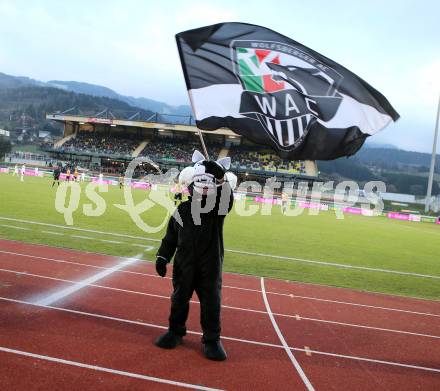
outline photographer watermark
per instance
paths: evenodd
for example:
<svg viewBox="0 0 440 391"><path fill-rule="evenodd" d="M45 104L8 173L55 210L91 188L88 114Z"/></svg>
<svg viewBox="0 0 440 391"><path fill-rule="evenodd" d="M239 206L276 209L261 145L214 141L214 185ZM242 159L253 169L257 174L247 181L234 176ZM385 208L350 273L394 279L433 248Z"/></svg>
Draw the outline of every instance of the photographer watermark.
<svg viewBox="0 0 440 391"><path fill-rule="evenodd" d="M322 211L334 211L336 219L343 219L345 212L373 216L381 214L384 206L380 194L386 191L385 183L377 181L367 182L362 189L354 181L344 181L336 184L332 181L328 182L316 182L311 183L303 181L280 182L274 177L268 179L262 184L256 181L242 181L234 191L234 211L238 216L247 217L259 214L266 216L276 213L288 217L299 216L307 211L309 215L317 215ZM145 233L157 233L163 229L172 214L179 224L183 224L171 196L171 190L176 185L180 172L174 168L163 173L157 164L147 157L138 157L129 163L123 179L123 188L124 204L111 204L111 206L126 212L135 225ZM105 180L101 177L92 179L85 187L74 181L68 181L61 183L56 193L55 204L56 211L62 214L67 225L73 225L75 212L90 217L102 217L107 210L107 203L103 195L109 191L109 186L116 185L117 181ZM200 225L201 215L214 211L223 216L228 213L231 199L231 193L228 186L219 184L217 191L205 194L198 192L192 193L191 212L194 224ZM136 170L146 164L154 169L155 173L144 176L143 180L134 179ZM146 213L154 210L160 210L160 213ZM134 189L138 190L135 198L133 194ZM145 190L142 197L139 189ZM80 206L85 197L86 201Z"/></svg>

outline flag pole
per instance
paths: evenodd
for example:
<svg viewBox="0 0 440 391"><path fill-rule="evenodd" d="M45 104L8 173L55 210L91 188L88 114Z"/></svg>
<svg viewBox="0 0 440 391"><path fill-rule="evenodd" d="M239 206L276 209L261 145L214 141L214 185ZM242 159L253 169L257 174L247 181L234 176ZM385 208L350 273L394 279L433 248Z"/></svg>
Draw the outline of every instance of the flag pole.
<svg viewBox="0 0 440 391"><path fill-rule="evenodd" d="M209 160L209 155L205 144L201 130L198 128L197 127L197 132L199 136L202 146L206 159Z"/></svg>
<svg viewBox="0 0 440 391"><path fill-rule="evenodd" d="M432 153L429 175L427 193L425 203L425 212L426 214L429 210L429 202L431 197L433 181L435 164L436 156L437 143L439 123L440 109L440 93L438 103L436 120L434 133L434 137Z"/></svg>
<svg viewBox="0 0 440 391"><path fill-rule="evenodd" d="M204 153L206 159L209 160L209 156L203 137L202 133L200 128L197 127L197 133L200 139ZM188 94L191 106L194 116L194 118L197 118L196 114L195 105L194 107L192 96L189 90L188 89ZM180 54L180 50L179 48L179 52Z"/></svg>

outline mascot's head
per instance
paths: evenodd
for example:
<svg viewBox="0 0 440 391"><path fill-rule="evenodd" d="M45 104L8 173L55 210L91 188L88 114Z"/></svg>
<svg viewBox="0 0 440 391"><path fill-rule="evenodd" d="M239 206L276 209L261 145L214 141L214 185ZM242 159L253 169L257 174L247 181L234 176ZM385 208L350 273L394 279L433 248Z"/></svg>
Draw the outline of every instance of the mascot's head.
<svg viewBox="0 0 440 391"><path fill-rule="evenodd" d="M183 169L179 176L179 183L185 186L187 186L190 192L194 190L201 194L207 195L216 192L217 187L221 186L226 181L228 182L233 190L237 183L237 177L231 172L227 172L231 164L231 159L228 157L222 158L216 161L206 160L203 154L196 150L195 150L192 157L193 166L187 167Z"/></svg>

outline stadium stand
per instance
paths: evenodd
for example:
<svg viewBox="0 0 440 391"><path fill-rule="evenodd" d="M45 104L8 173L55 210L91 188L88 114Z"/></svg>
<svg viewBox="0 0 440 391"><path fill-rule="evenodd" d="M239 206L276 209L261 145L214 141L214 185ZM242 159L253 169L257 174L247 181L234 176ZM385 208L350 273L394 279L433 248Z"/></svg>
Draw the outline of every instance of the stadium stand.
<svg viewBox="0 0 440 391"><path fill-rule="evenodd" d="M303 173L305 172L304 162L298 161L292 161L281 159L272 153L268 152L262 148L256 147L249 147L239 145L241 146L231 146L228 154L231 158L233 167L237 169L248 170L256 170L274 172L281 172L294 174Z"/></svg>
<svg viewBox="0 0 440 391"><path fill-rule="evenodd" d="M160 137L149 142L139 156L147 156L155 160L165 160L186 163L192 162L191 161L192 154L195 149L201 150L201 145L199 140L167 137ZM221 144L208 143L207 148L209 153L212 158L217 158L222 147Z"/></svg>
<svg viewBox="0 0 440 391"><path fill-rule="evenodd" d="M141 140L126 138L126 136L114 134L111 135L102 133L92 132L79 132L78 134L67 141L58 149L61 152L75 152L94 153L106 155L120 155L131 156L133 152L141 142Z"/></svg>
<svg viewBox="0 0 440 391"><path fill-rule="evenodd" d="M89 154L94 154L111 157L116 156L132 157L134 152L140 156L146 156L156 161L172 163L190 163L193 151L197 149L201 150L200 141L195 137L178 137L156 136L146 141L140 137L133 135L128 136L123 134L110 134L102 132L86 132L79 132L59 147L53 147L57 151L62 153ZM223 155L231 156L233 169L244 171L258 171L291 174L302 174L306 172L304 162L281 159L276 155L259 146L235 145L226 146L222 143L211 142L205 139L210 158L218 158L221 151Z"/></svg>
<svg viewBox="0 0 440 391"><path fill-rule="evenodd" d="M165 118L158 113L145 119L134 116L117 115L107 110L88 116L82 113L74 114L71 109L46 115L47 120L53 120L64 127L63 138L53 146L43 148L52 159L74 162L81 167L98 172L115 173L123 171L134 157L149 157L165 171L171 168L182 169L190 163L194 149L202 150L197 128L192 125L191 118L185 117L183 123ZM313 182L318 176L315 162L292 161L280 158L269 149L249 142L224 127L211 132L205 132L203 136L211 160L227 156L231 157L233 170L247 180L263 180L275 176L283 181L299 178Z"/></svg>

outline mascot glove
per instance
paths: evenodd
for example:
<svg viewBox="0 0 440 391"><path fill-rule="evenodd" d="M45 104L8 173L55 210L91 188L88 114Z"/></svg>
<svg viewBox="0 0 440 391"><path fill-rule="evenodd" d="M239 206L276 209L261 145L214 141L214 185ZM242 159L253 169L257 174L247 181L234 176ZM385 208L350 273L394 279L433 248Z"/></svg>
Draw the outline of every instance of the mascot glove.
<svg viewBox="0 0 440 391"><path fill-rule="evenodd" d="M156 259L156 263L155 265L158 276L165 277L167 272L167 265L168 261L164 258L159 256Z"/></svg>

